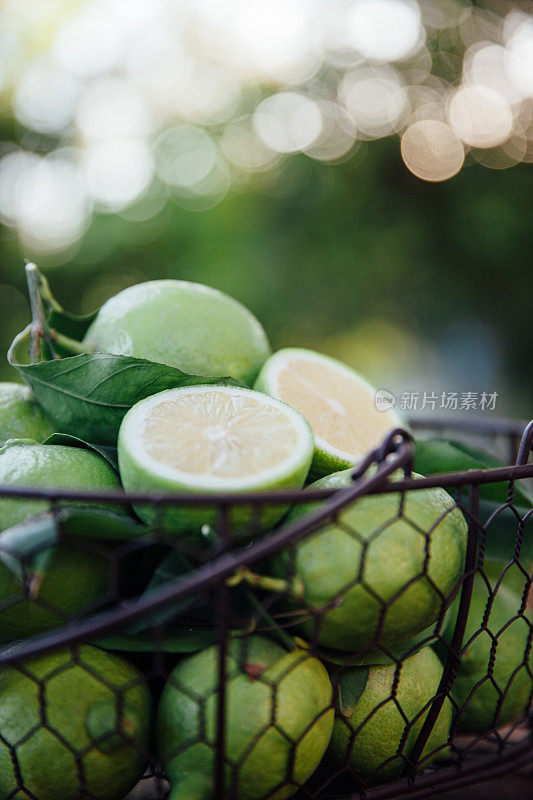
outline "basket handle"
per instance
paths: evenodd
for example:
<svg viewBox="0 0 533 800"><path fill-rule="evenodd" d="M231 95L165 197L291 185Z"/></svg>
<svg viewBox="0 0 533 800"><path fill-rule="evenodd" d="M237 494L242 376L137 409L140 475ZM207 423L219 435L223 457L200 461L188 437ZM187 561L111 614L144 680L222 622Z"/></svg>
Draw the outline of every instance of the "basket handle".
<svg viewBox="0 0 533 800"><path fill-rule="evenodd" d="M528 465L529 455L533 447L533 420L528 423L522 435L522 436L516 461L516 466Z"/></svg>

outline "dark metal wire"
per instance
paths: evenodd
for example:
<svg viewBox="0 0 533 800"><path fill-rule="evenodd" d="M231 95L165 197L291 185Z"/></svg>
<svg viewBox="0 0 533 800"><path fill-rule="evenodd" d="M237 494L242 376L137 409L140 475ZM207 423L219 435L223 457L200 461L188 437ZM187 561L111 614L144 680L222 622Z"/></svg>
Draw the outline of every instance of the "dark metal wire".
<svg viewBox="0 0 533 800"><path fill-rule="evenodd" d="M411 448L403 443L398 449L398 453L380 466L366 482L361 479L354 481L353 487L333 494L316 511L256 542L251 546L224 554L214 561L202 566L173 585L168 585L140 600L126 601L113 609L102 613L95 617L80 620L35 637L0 648L0 664L8 664L20 659L39 654L74 641L87 640L108 631L122 628L128 623L165 606L200 592L229 577L240 567L252 565L304 537L319 527L322 523L351 502L383 484L387 477L401 467L410 456ZM289 496L293 499L302 500L301 493L292 492ZM253 502L250 495L247 502ZM222 499L217 495L219 504Z"/></svg>
<svg viewBox="0 0 533 800"><path fill-rule="evenodd" d="M419 478L412 478L413 444L411 434L401 429L393 430L378 447L367 455L353 472L353 486L340 490L279 491L250 493L170 494L91 492L0 486L0 498L47 500L53 505L53 513L60 519L60 502L129 504L148 503L157 508L180 505L217 507L219 512L218 543L210 560L171 582L166 583L150 593L117 602L110 608L26 639L0 646L0 665L6 666L61 646L91 641L95 636L122 630L129 624L187 599L204 596L207 591L215 589L218 653L214 778L214 797L224 797L228 766L225 749L226 684L231 612L228 579L242 569L257 565L286 548L290 548L318 530L329 521L338 521L338 514L350 504L368 495L397 493L401 496L400 517L404 512L404 499L410 491L440 487L458 492L469 490L467 549L457 619L439 685L406 762L403 779L374 788L362 787L351 797L369 800L422 800L448 789L458 788L517 769L530 762L533 756L533 732L523 740L482 756L469 752L454 765L434 767L421 775L415 775L430 735L457 673L478 562L484 548L484 530L479 519L479 488L488 483L507 482L512 496L515 481L533 477L533 465L528 462L533 443L533 421L527 425L494 418L477 419L410 419L412 429L428 428L439 431L453 429L474 434L500 435L508 438L514 465L487 470L478 469ZM314 501L323 501L309 513L265 536L241 543L231 537L231 508L255 506L258 519L265 504L291 504ZM514 561L518 561L524 530L520 521ZM261 606L261 615L275 626L278 621L270 616L269 602ZM389 476L403 470L403 479L390 481ZM125 543L122 552L127 555L133 552L130 543ZM317 632L322 619L315 617ZM307 797L318 797L304 788ZM113 596L121 597L117 586Z"/></svg>

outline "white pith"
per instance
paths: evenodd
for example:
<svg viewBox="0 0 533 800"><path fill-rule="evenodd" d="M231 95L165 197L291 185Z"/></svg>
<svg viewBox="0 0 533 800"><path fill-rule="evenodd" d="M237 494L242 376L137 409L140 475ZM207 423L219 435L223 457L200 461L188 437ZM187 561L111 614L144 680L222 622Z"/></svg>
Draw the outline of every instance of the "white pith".
<svg viewBox="0 0 533 800"><path fill-rule="evenodd" d="M298 412L278 400L251 390L232 387L202 385L191 387L167 390L140 402L125 417L121 432L121 441L135 463L162 479L193 489L207 489L242 490L267 486L298 470L310 458L314 445L312 434L306 422ZM192 466L194 454L197 463L203 458L211 462L211 468L206 470L179 468L153 456L154 447L167 457L180 462L187 459ZM155 441L153 420L157 417L156 427L161 427L161 419L167 419L168 441ZM245 474L236 474L240 463L245 464ZM174 440L176 451L172 450Z"/></svg>
<svg viewBox="0 0 533 800"><path fill-rule="evenodd" d="M286 397L280 386L280 376L286 368L290 368L291 359L308 360L316 365L322 363L333 369L353 383L357 392L362 392L374 402L375 391L374 387L348 367L337 361L321 354L297 349L288 348L271 357L264 373L264 382L269 394L297 408L296 404ZM375 410L375 419L383 429L374 442L370 442L367 447L352 451L340 448L319 433L316 422L308 418L314 434L317 450L321 451L342 461L353 463L362 457L367 450L379 443L387 431L403 425L402 421L394 411L379 412ZM336 398L317 394L320 400L331 408L332 413L342 416L349 413ZM318 392L318 388L310 383L310 390ZM300 408L301 413L305 414L304 408Z"/></svg>

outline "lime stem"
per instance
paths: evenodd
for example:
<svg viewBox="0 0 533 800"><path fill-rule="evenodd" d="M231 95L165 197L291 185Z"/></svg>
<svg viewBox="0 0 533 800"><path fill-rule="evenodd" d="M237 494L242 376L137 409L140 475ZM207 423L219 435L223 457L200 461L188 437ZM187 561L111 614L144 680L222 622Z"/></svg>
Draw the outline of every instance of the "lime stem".
<svg viewBox="0 0 533 800"><path fill-rule="evenodd" d="M53 296L48 283L47 279L39 272L40 284L39 288L40 290L40 294L42 298L54 311L59 312L63 312L64 310L60 304L56 300ZM32 266L36 269L35 265Z"/></svg>
<svg viewBox="0 0 533 800"><path fill-rule="evenodd" d="M40 289L41 285L41 276L37 267L34 263L27 263L25 269L30 301L32 317L31 330L30 353L30 361L33 363L43 360L43 339L48 345L50 344L47 340L48 332Z"/></svg>
<svg viewBox="0 0 533 800"><path fill-rule="evenodd" d="M56 343L66 350L76 355L87 353L87 347L77 340L71 338L52 329L51 336L52 341Z"/></svg>
<svg viewBox="0 0 533 800"><path fill-rule="evenodd" d="M277 636L284 647L290 652L294 650L296 642L276 621L266 610L264 607L252 592L247 592L248 599L255 607L261 616ZM256 620L255 626L257 629L258 620Z"/></svg>
<svg viewBox="0 0 533 800"><path fill-rule="evenodd" d="M77 355L87 352L86 348L78 341L57 332L48 325L46 307L57 312L63 311L61 307L53 297L47 281L41 274L35 264L30 262L26 264L26 274L32 315L31 332L30 359L32 363L43 360L43 340L46 344L52 358L60 358L54 346L54 342L68 352Z"/></svg>
<svg viewBox="0 0 533 800"><path fill-rule="evenodd" d="M287 580L265 575L261 575L246 568L239 568L226 582L229 587L237 586L243 582L253 587L277 593L286 593L291 595L291 597L300 597L303 593L303 587L298 579Z"/></svg>

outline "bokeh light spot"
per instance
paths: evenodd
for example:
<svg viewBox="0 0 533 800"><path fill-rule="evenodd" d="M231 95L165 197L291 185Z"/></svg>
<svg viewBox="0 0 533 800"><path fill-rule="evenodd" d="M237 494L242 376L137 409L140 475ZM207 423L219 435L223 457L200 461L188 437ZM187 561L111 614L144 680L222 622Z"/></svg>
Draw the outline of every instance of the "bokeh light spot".
<svg viewBox="0 0 533 800"><path fill-rule="evenodd" d="M279 157L277 153L262 142L255 132L242 120L226 127L221 137L220 144L222 151L227 159L233 164L245 170L254 171L260 171L270 168Z"/></svg>
<svg viewBox="0 0 533 800"><path fill-rule="evenodd" d="M76 119L79 130L86 139L93 140L102 140L116 138L133 138L146 135L151 131L151 119L145 104L137 87L130 82L117 78L105 78L95 82L86 89L78 109Z"/></svg>
<svg viewBox="0 0 533 800"><path fill-rule="evenodd" d="M406 120L409 110L406 92L398 72L391 66L363 66L346 74L339 87L339 98L353 120L360 135L365 134L367 138L378 138L395 132Z"/></svg>
<svg viewBox="0 0 533 800"><path fill-rule="evenodd" d="M117 139L106 142L97 142L89 146L84 153L83 168L89 191L100 209L104 211L119 211L126 207L140 196L150 183L153 175L153 159L149 148L144 142L137 140Z"/></svg>
<svg viewBox="0 0 533 800"><path fill-rule="evenodd" d="M51 47L52 58L58 66L81 78L90 78L112 69L119 63L122 52L122 33L120 27L112 23L106 4L90 3L76 12L60 26Z"/></svg>
<svg viewBox="0 0 533 800"><path fill-rule="evenodd" d="M28 69L18 86L13 99L13 105L16 116L26 127L45 133L59 133L69 124L73 116L79 89L78 81L70 74L46 62L38 61Z"/></svg>
<svg viewBox="0 0 533 800"><path fill-rule="evenodd" d="M201 129L190 126L180 126L168 130L159 137L155 147L155 161L157 174L161 180L173 186L188 188L195 186L207 177L216 164L217 158L217 147L211 136Z"/></svg>
<svg viewBox="0 0 533 800"><path fill-rule="evenodd" d="M464 151L462 143L446 123L436 120L421 120L411 125L404 133L401 140L401 151L403 159L407 167L414 175L428 181L438 182L449 179L461 169L464 159Z"/></svg>
<svg viewBox="0 0 533 800"><path fill-rule="evenodd" d="M498 145L505 141L511 133L513 125L513 116L509 105L502 96L496 92L486 88L467 86L462 86L452 96L449 104L448 113L449 122L455 132L466 144L477 147L490 147Z"/></svg>
<svg viewBox="0 0 533 800"><path fill-rule="evenodd" d="M322 128L322 116L318 105L306 96L295 92L281 92L267 98L261 102L255 112L253 120L255 130L262 141L273 150L283 153L297 152L310 146L320 135Z"/></svg>
<svg viewBox="0 0 533 800"><path fill-rule="evenodd" d="M405 58L413 52L419 43L423 44L420 9L415 0L355 0L347 17L348 36L354 48L366 58L385 62L394 61Z"/></svg>
<svg viewBox="0 0 533 800"><path fill-rule="evenodd" d="M22 243L27 247L55 252L63 250L78 241L89 223L92 209L85 182L75 162L76 154L68 150L58 152L34 162L24 174L20 184L17 205L17 215Z"/></svg>

